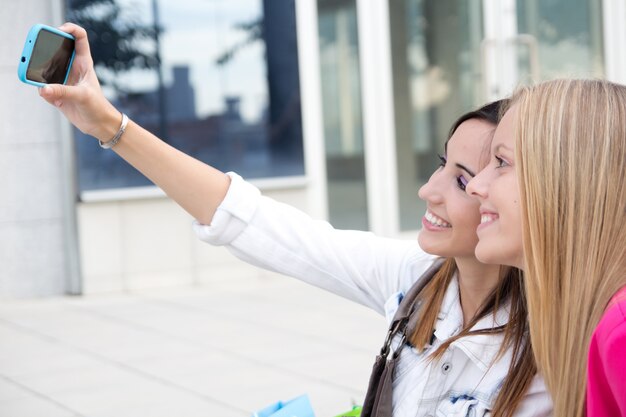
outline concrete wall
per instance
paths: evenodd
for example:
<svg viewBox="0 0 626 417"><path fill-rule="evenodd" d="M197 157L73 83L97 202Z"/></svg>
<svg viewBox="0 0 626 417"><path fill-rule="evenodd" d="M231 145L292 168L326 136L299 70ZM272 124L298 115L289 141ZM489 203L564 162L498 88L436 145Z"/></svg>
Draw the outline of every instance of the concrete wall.
<svg viewBox="0 0 626 417"><path fill-rule="evenodd" d="M84 294L134 290L155 287L197 284L206 285L230 286L256 279L264 279L267 275L257 268L250 266L235 258L224 248L211 246L198 240L192 229L192 218L182 209L165 197L118 200L112 201L81 203L78 210L82 286ZM301 186L279 189L263 189L263 194L306 211L307 189Z"/></svg>
<svg viewBox="0 0 626 417"><path fill-rule="evenodd" d="M57 0L24 0L20 1L3 1L0 16L0 112L2 119L0 123L0 297L40 296L63 293L68 289L67 281L71 274L66 245L71 237L67 235L68 218L64 206L69 184L64 179L65 164L63 153L63 132L68 131L57 111L38 97L37 88L19 82L17 75L17 66L28 29L35 23L59 24L61 16L61 2Z"/></svg>

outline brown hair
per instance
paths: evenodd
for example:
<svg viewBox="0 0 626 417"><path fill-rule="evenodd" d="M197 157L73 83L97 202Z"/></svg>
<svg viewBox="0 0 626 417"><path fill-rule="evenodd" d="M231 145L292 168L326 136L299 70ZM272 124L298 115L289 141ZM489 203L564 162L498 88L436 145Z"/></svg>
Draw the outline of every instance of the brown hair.
<svg viewBox="0 0 626 417"><path fill-rule="evenodd" d="M492 417L511 417L514 413L525 395L536 373L536 366L528 336L528 321L524 286L521 271L516 268L501 267L499 284L491 292L477 313L459 334L446 341L431 355L431 359L439 359L454 341L470 335L503 333L504 337L498 356L503 355L509 347L513 348L512 361L507 375L497 396L492 412ZM457 266L454 258L448 258L433 278L420 293L419 297L423 302L418 325L410 339L411 344L420 350L430 344L444 296L445 292L457 270ZM449 135L449 139L462 123L471 119L480 119L497 125L502 113L502 108L508 106L508 100L501 100L489 104L478 110L463 115L454 123ZM490 314L495 314L507 300L511 300L510 319L506 325L496 328L471 331L471 329L480 320Z"/></svg>

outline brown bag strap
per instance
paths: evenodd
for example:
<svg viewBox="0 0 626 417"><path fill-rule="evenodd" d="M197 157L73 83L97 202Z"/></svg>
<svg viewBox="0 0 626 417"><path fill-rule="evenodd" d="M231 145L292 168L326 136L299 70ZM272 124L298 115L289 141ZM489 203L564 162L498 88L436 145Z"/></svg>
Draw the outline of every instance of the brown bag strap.
<svg viewBox="0 0 626 417"><path fill-rule="evenodd" d="M421 305L419 294L431 280L443 264L444 259L438 259L421 276L402 299L391 323L383 346L374 363L360 417L392 417L392 390L394 370L407 337L407 325L412 316L415 317ZM402 336L397 349L389 359L393 337L399 334ZM416 324L416 319L411 321L412 326Z"/></svg>

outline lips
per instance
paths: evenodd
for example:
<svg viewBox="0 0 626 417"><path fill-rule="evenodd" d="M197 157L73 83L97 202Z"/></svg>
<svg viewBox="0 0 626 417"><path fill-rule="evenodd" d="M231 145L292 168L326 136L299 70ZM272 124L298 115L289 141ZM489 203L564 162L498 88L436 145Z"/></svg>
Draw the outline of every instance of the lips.
<svg viewBox="0 0 626 417"><path fill-rule="evenodd" d="M479 227L478 225L477 230L479 230L490 225L491 224L499 218L499 216L497 213L490 211L481 209L480 212L481 217Z"/></svg>

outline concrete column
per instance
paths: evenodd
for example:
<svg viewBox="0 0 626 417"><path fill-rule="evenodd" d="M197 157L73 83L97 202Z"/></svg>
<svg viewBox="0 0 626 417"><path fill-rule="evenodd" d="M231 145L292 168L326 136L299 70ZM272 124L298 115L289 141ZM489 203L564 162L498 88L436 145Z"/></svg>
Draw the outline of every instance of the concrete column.
<svg viewBox="0 0 626 417"><path fill-rule="evenodd" d="M4 2L0 16L0 79L2 87L0 95L0 220L0 297L32 297L77 292L77 259L73 250L76 246L73 195L75 195L73 180L69 174L74 162L68 157L69 133L67 125L59 112L39 98L37 88L21 83L17 77L17 67L27 30L36 22L57 26L63 20L61 0L24 0Z"/></svg>

